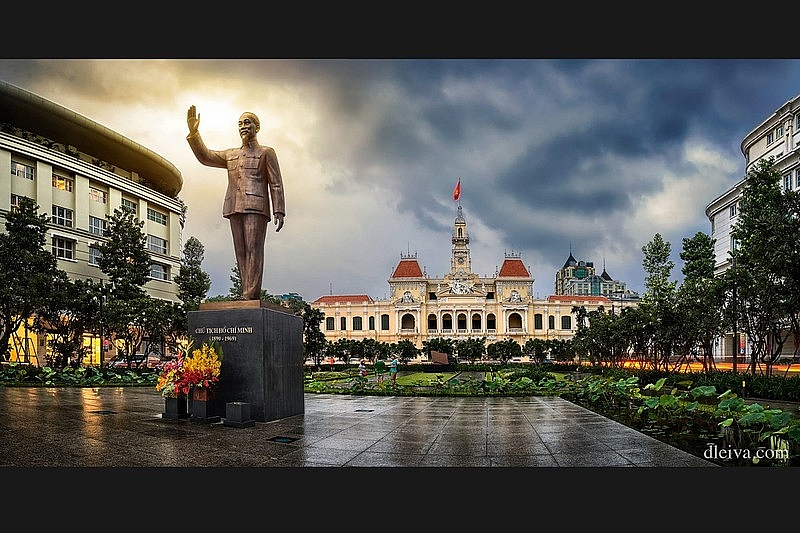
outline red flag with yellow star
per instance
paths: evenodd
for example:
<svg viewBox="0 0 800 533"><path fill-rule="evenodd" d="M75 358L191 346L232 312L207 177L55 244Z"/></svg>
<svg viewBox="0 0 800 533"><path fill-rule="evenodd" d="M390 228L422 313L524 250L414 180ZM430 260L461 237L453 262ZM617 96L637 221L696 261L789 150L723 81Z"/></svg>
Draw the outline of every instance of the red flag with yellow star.
<svg viewBox="0 0 800 533"><path fill-rule="evenodd" d="M461 183L460 179L459 179L453 193L453 197L454 201L456 201L460 198L461 188Z"/></svg>

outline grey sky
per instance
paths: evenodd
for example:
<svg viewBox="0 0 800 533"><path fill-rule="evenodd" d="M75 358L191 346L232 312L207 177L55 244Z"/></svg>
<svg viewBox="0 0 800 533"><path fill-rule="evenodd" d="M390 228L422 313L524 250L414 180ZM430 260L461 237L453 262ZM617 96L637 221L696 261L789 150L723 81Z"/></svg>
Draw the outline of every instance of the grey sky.
<svg viewBox="0 0 800 533"><path fill-rule="evenodd" d="M210 149L237 146L236 122L242 111L254 111L261 120L260 142L275 148L283 172L287 213L284 230L267 236L264 288L271 293L299 292L308 302L330 292L387 297L387 279L403 253L416 252L420 264L433 278L449 271L450 236L457 207L451 196L457 180L462 180L461 202L471 238L473 271L492 276L507 251L519 252L535 278L534 290L542 298L552 293L555 273L570 253L627 282L632 290L643 291L642 247L658 232L673 245L674 279L680 279L682 239L711 229L703 211L708 203L744 176L740 141L779 106L800 93L800 60L447 59L99 60L79 59L0 59L0 78L75 111L159 153L178 167L185 181L180 195L189 207L184 239L194 235L206 246L203 267L212 277L211 295L228 293L233 254L228 225L220 214L226 179L225 171L200 166L186 143L186 109L194 103L201 117L200 130Z"/></svg>

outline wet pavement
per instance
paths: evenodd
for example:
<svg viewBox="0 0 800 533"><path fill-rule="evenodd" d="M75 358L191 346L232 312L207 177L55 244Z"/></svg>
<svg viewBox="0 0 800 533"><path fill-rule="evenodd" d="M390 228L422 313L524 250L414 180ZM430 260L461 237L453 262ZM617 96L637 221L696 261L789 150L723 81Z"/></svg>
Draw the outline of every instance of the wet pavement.
<svg viewBox="0 0 800 533"><path fill-rule="evenodd" d="M150 387L52 388L0 387L0 467L648 467L716 467L716 465L558 397L399 397L304 394L304 414L244 427L232 427L221 422L212 424L161 417L165 403L159 393Z"/></svg>

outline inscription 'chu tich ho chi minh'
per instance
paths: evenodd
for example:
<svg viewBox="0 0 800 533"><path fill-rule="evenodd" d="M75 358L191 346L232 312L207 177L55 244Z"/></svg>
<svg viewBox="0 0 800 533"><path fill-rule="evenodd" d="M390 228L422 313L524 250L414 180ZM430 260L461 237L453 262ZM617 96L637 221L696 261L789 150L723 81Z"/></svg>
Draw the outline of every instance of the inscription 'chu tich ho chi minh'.
<svg viewBox="0 0 800 533"><path fill-rule="evenodd" d="M250 334L254 333L254 328L251 326L227 326L223 327L199 327L194 330L195 334Z"/></svg>

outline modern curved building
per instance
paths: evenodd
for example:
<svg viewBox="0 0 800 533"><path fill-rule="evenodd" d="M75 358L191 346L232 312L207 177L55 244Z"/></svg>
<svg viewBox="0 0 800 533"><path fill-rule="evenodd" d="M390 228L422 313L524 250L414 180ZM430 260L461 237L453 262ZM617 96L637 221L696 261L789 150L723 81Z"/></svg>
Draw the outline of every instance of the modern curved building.
<svg viewBox="0 0 800 533"><path fill-rule="evenodd" d="M745 177L709 203L706 208L705 213L711 225L711 238L715 240L715 273L720 274L731 266L730 252L735 245L731 237L731 230L737 219L738 213L738 203L747 180L747 173L761 160L772 158L775 166L782 174L781 187L785 190L800 189L800 94L782 105L753 130L745 136L741 144L741 151L745 159ZM719 343L719 354L725 356L733 355L731 333ZM746 340L743 334L739 343L740 355L746 355Z"/></svg>
<svg viewBox="0 0 800 533"><path fill-rule="evenodd" d="M24 195L39 204L40 213L49 214L48 243L58 260L58 267L74 279L90 279L96 282L106 279L97 264L99 253L94 244L102 241L108 217L123 205L132 208L142 222L151 259L150 279L144 287L151 297L177 302L177 288L173 280L179 269L182 248L181 235L185 208L178 196L184 180L176 167L153 151L89 119L44 98L7 83L0 82L0 231L4 231L6 216Z"/></svg>

